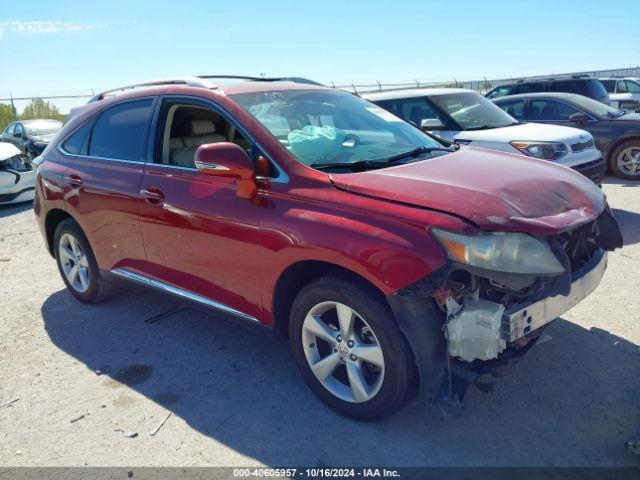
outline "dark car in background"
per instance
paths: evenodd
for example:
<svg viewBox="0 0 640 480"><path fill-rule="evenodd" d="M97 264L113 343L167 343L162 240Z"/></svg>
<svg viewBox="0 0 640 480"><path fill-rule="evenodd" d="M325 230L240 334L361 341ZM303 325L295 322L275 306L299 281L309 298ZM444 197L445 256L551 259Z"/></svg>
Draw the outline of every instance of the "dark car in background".
<svg viewBox="0 0 640 480"><path fill-rule="evenodd" d="M14 144L22 153L33 159L42 153L48 144L54 137L56 133L60 130L63 124L61 121L50 119L35 119L14 122L8 125L2 133L0 137L0 141Z"/></svg>
<svg viewBox="0 0 640 480"><path fill-rule="evenodd" d="M564 93L532 93L502 97L492 101L519 121L528 122L547 123L556 125L573 126L588 131L594 138L596 145L606 160L610 169L617 175L627 179L640 180L640 114L613 108L580 95Z"/></svg>
<svg viewBox="0 0 640 480"><path fill-rule="evenodd" d="M605 104L609 105L609 99L608 92L600 81L596 78L584 75L574 75L571 76L530 80L525 79L509 84L501 85L496 87L485 94L486 97L491 99L511 95L539 92L551 92L572 93L585 96Z"/></svg>

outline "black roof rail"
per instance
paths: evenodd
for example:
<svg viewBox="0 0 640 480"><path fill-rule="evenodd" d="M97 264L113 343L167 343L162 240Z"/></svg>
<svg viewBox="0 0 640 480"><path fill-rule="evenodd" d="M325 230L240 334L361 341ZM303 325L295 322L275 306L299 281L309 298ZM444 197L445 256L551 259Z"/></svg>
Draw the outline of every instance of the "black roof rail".
<svg viewBox="0 0 640 480"><path fill-rule="evenodd" d="M321 86L325 86L320 83L313 80L308 79L301 77L259 77L251 76L229 75L198 75L197 78L208 79L221 79L244 80L260 82L291 81L290 82L307 84Z"/></svg>
<svg viewBox="0 0 640 480"><path fill-rule="evenodd" d="M192 86L210 89L214 89L218 87L207 82L203 78L191 77L175 77L177 78L172 78L142 82L124 86L104 91L96 95L89 100L90 103L102 100L106 95L110 93L138 88L165 85L183 85Z"/></svg>

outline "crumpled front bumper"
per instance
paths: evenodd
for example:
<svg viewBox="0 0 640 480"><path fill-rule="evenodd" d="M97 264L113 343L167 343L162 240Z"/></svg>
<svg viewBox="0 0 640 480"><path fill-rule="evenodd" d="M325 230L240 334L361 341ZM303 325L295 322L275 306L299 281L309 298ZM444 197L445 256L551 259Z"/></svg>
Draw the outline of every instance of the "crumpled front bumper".
<svg viewBox="0 0 640 480"><path fill-rule="evenodd" d="M580 270L573 273L571 287L568 295L558 295L533 302L525 302L512 306L503 312L501 327L501 335L504 340L512 342L540 328L566 312L592 293L599 284L604 274L607 264L607 252L603 250L598 250L590 262Z"/></svg>

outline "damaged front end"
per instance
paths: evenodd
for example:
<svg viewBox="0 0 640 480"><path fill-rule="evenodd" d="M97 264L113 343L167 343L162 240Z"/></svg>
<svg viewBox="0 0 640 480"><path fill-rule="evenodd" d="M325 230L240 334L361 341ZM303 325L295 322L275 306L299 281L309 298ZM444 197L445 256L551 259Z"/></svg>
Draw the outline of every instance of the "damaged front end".
<svg viewBox="0 0 640 480"><path fill-rule="evenodd" d="M35 187L35 177L32 159L28 156L22 154L13 144L0 144L0 204L14 203L33 199Z"/></svg>
<svg viewBox="0 0 640 480"><path fill-rule="evenodd" d="M537 237L522 233L484 233L472 237L432 228L433 233L448 254L450 262L434 276L417 283L396 294L391 304L398 315L407 315L406 303L432 303L440 310L440 338L444 337L445 364L440 357L435 363L445 371L440 380L440 397L462 399L468 385L480 375L497 364L522 354L532 346L547 324L570 309L591 293L598 285L606 268L607 252L622 246L622 238L617 224L610 210L607 206L598 217L577 227L551 235ZM410 327L403 318L398 319L406 335ZM435 381L429 379L426 386L433 392ZM408 338L415 350L417 341ZM420 370L420 354L415 357Z"/></svg>

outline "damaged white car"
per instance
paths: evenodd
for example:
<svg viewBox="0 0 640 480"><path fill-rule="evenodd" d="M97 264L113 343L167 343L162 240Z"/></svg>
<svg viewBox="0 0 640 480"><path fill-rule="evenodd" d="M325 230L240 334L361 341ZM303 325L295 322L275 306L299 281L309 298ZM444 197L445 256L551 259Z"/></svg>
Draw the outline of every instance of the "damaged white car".
<svg viewBox="0 0 640 480"><path fill-rule="evenodd" d="M32 161L28 156L21 153L19 149L12 144L8 143L0 143L0 205L21 203L22 202L33 201L35 189L35 175Z"/></svg>

